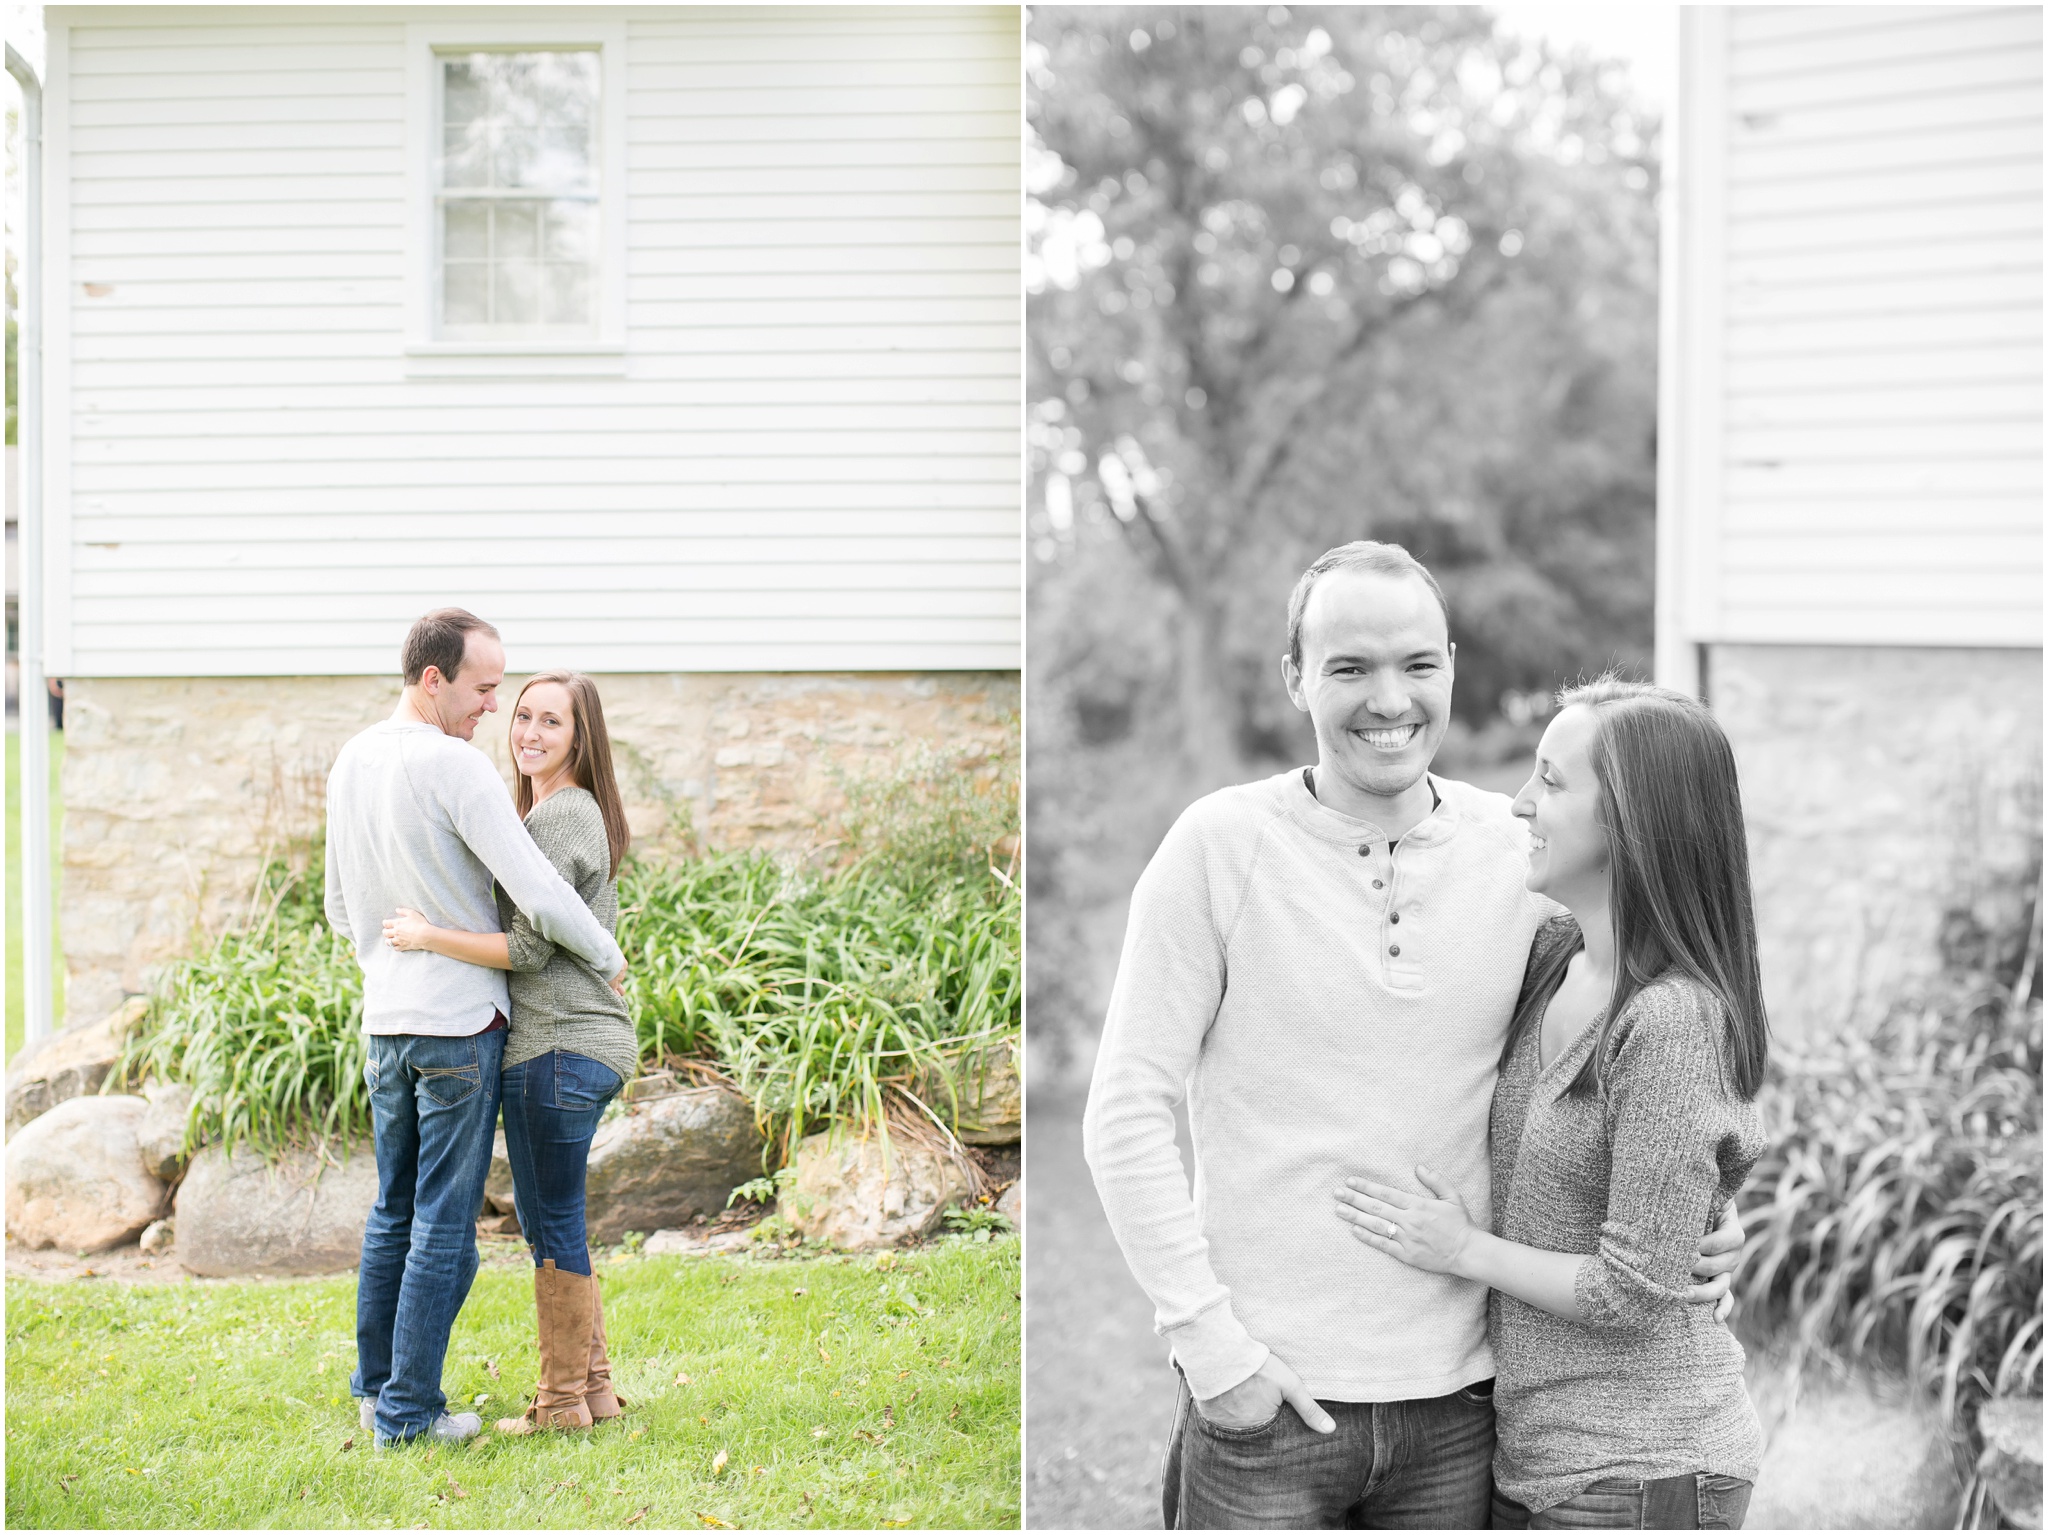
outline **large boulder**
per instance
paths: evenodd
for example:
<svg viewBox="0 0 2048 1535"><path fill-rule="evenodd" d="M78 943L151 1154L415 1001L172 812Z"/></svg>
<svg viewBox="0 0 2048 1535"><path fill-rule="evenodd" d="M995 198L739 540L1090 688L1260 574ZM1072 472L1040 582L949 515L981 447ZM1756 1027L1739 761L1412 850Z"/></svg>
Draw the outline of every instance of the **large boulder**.
<svg viewBox="0 0 2048 1535"><path fill-rule="evenodd" d="M10 1140L19 1128L53 1109L57 1104L98 1092L127 1038L147 1010L147 999L137 996L98 1021L67 1028L21 1049L6 1076L6 1135Z"/></svg>
<svg viewBox="0 0 2048 1535"><path fill-rule="evenodd" d="M1024 1182L1020 1177L996 1202L994 1209L1009 1220L1014 1228L1021 1234L1024 1227Z"/></svg>
<svg viewBox="0 0 2048 1535"><path fill-rule="evenodd" d="M2039 1396L1998 1398L1984 1404L1978 1415L1978 1430L1984 1445L1978 1468L1992 1499L2008 1526L2021 1529L2040 1529L2043 1521L2043 1400Z"/></svg>
<svg viewBox="0 0 2048 1535"><path fill-rule="evenodd" d="M186 1161L184 1141L193 1100L192 1088L182 1083L150 1083L143 1091L148 1106L138 1131L138 1141L145 1164L154 1175L166 1182L174 1182L182 1171Z"/></svg>
<svg viewBox="0 0 2048 1535"><path fill-rule="evenodd" d="M7 1147L5 1179L7 1233L28 1247L90 1252L117 1246L134 1237L163 1213L166 1186L145 1167L137 1136L148 1106L143 1098L129 1096L92 1096L67 1099L24 1126Z"/></svg>
<svg viewBox="0 0 2048 1535"><path fill-rule="evenodd" d="M928 1145L899 1131L885 1140L878 1132L858 1135L844 1129L807 1137L796 1150L794 1181L778 1202L778 1211L800 1235L849 1251L899 1246L928 1236L938 1229L947 1208L968 1203L975 1187L970 1171L955 1152Z"/></svg>
<svg viewBox="0 0 2048 1535"><path fill-rule="evenodd" d="M275 1162L241 1146L231 1156L215 1145L196 1152L175 1199L175 1257L184 1268L204 1276L326 1274L358 1265L366 1219L377 1197L378 1181L373 1148L365 1142L337 1164L310 1152L294 1152Z"/></svg>
<svg viewBox="0 0 2048 1535"><path fill-rule="evenodd" d="M710 1085L634 1102L599 1127L591 1145L586 1183L588 1238L594 1245L618 1242L628 1230L646 1233L687 1226L696 1215L715 1217L724 1210L733 1187L761 1175L764 1140L747 1099L729 1089Z"/></svg>
<svg viewBox="0 0 2048 1535"><path fill-rule="evenodd" d="M1022 1140L1023 1092L1017 1044L1005 1042L947 1060L943 1069L922 1072L913 1086L920 1099L942 1119L949 1121L961 1142L976 1145L1010 1145Z"/></svg>

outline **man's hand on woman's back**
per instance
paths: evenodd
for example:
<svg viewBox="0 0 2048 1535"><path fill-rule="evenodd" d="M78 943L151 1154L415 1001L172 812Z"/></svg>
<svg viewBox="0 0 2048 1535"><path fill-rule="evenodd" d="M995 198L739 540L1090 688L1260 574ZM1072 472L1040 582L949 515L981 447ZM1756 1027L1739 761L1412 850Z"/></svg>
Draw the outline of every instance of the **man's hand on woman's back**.
<svg viewBox="0 0 2048 1535"><path fill-rule="evenodd" d="M1685 1291L1687 1302L1714 1305L1715 1320L1726 1321L1733 1310L1732 1277L1739 1268L1746 1235L1733 1201L1731 1199L1720 1225L1705 1236L1700 1247L1700 1255L1691 1272L1696 1282Z"/></svg>

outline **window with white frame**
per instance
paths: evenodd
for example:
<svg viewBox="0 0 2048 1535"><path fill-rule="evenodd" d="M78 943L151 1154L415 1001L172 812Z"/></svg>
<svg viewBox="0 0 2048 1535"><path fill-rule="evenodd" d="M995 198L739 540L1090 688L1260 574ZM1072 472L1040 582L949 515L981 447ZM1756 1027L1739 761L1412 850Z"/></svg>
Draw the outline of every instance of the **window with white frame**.
<svg viewBox="0 0 2048 1535"><path fill-rule="evenodd" d="M436 332L449 339L588 338L596 333L601 258L600 57L596 49L520 50L437 49L434 56L439 140L435 160Z"/></svg>

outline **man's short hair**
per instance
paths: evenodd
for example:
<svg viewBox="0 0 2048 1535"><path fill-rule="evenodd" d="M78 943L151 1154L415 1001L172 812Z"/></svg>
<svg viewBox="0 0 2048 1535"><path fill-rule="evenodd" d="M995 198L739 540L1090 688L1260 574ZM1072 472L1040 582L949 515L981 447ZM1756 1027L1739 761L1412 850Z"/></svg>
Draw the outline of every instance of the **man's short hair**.
<svg viewBox="0 0 2048 1535"><path fill-rule="evenodd" d="M1359 569L1390 576L1406 576L1419 579L1435 598L1449 627L1448 604L1438 583L1425 566L1398 544L1359 540L1330 549L1316 559L1299 578L1290 597L1288 612L1288 652L1297 668L1301 662L1301 628L1307 601L1318 578L1332 570Z"/></svg>
<svg viewBox="0 0 2048 1535"><path fill-rule="evenodd" d="M458 675L465 657L468 634L480 631L497 640L499 633L492 625L466 610L451 607L433 611L418 619L409 631L402 649L403 682L408 686L419 684L428 666L437 667L445 681L454 681Z"/></svg>

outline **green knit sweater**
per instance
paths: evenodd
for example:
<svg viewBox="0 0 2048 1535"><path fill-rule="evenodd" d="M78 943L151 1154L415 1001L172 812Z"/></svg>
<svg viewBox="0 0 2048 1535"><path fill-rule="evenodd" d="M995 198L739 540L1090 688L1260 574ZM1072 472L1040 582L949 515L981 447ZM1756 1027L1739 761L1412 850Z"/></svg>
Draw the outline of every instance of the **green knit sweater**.
<svg viewBox="0 0 2048 1535"><path fill-rule="evenodd" d="M502 1063L508 1067L555 1050L571 1051L599 1060L629 1082L639 1070L636 1034L626 1004L585 961L547 940L499 887L494 892L511 959L509 1032ZM616 932L618 906L615 881L611 877L609 845L600 811L589 791L569 785L535 806L524 820L528 832L565 881L576 890L608 934Z"/></svg>

